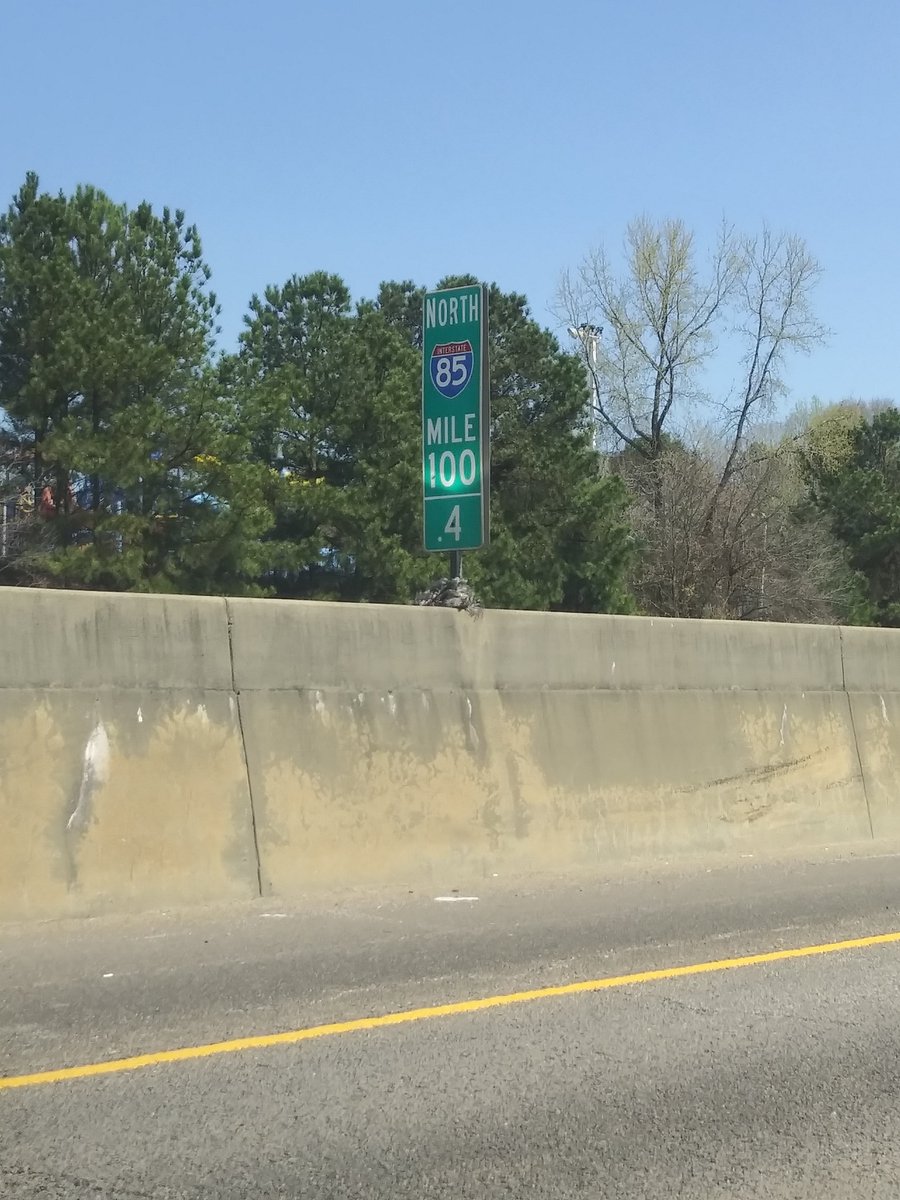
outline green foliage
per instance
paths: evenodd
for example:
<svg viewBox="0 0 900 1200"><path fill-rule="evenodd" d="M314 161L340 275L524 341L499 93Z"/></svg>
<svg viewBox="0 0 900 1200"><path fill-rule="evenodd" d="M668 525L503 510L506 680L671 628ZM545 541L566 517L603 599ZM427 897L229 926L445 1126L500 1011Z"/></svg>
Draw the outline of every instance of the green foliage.
<svg viewBox="0 0 900 1200"><path fill-rule="evenodd" d="M119 205L91 186L52 196L30 174L0 221L0 502L15 509L0 545L2 581L84 587L407 602L448 565L421 550L421 397L423 289L410 280L383 282L375 299L355 303L343 279L323 271L292 278L252 298L237 353L215 360L217 306L197 231L179 211ZM707 328L742 277L727 237L714 255L712 276L702 287L688 262L691 241L675 224L665 245L648 228L636 226L634 278L659 277L661 312L670 313L670 291L687 304L685 332L664 353L648 384L619 397L618 416L639 424L615 462L604 464L592 446L587 377L593 370L599 404L608 398L593 358L563 352L553 335L534 321L523 296L490 287L491 543L465 558L465 572L485 603L495 607L605 611L631 610L630 580L650 610L821 617L823 612L900 625L900 516L896 411L867 420L860 411L818 414L805 431L802 463L810 500L798 502L790 474L775 469L766 453L746 454L742 421L770 384L751 377L732 448L723 461L684 453L663 427L672 399L673 352L687 373L706 355ZM766 236L740 259L759 266L755 329L768 329L766 313L800 311L816 268L800 242ZM613 288L603 256L593 263L625 360L616 380L634 383L628 329L612 318L628 297ZM816 336L812 323L782 327L765 354L772 364L786 346L806 348ZM651 471L640 425L649 393L653 396ZM655 330L656 303L648 292L645 326ZM456 276L439 286L476 283L472 276ZM846 549L849 571L823 520Z"/></svg>
<svg viewBox="0 0 900 1200"><path fill-rule="evenodd" d="M0 475L18 504L15 546L0 563L6 581L131 590L257 593L405 603L447 565L421 549L421 404L422 289L409 281L384 283L375 299L354 304L344 280L323 271L293 278L252 298L237 353L214 362L216 307L198 234L181 212L119 205L94 188L80 187L72 196L44 194L31 174L0 221ZM531 318L524 297L491 287L492 539L490 547L466 558L466 571L488 604L508 607L614 611L629 605L623 579L630 552L624 488L601 471L587 428L584 368Z"/></svg>
<svg viewBox="0 0 900 1200"><path fill-rule="evenodd" d="M840 422L828 437L820 435L804 451L804 466L812 501L828 518L835 535L844 543L859 586L853 617L859 622L900 628L900 410L893 408L878 413L869 421L859 418Z"/></svg>
<svg viewBox="0 0 900 1200"><path fill-rule="evenodd" d="M30 174L0 225L0 398L20 459L28 460L34 519L15 567L18 576L75 586L146 590L253 591L261 563L258 538L270 522L255 470L242 462L246 449L230 402L210 361L217 309L197 231L180 212L155 214L147 203L129 211L93 188L79 188L72 197L39 193L37 177Z"/></svg>
<svg viewBox="0 0 900 1200"><path fill-rule="evenodd" d="M15 511L0 540L0 581L117 589L252 594L404 603L448 568L445 559L422 552L421 401L423 289L410 280L383 282L375 299L355 303L343 279L323 271L293 277L252 298L237 353L216 359L217 307L197 230L180 211L119 205L91 186L52 196L30 174L0 221L0 504ZM817 620L848 619L900 626L900 413L854 405L814 412L790 453L752 444L747 415L780 388L780 360L790 350L808 350L822 334L806 305L818 268L799 239L769 235L736 241L725 230L706 277L693 264L690 236L678 222L656 229L639 221L631 231L630 279L616 282L602 253L586 264L582 280L610 331L598 347L586 339L573 356L532 319L524 296L490 287L491 543L465 558L465 574L491 607L604 611L632 610L631 586L648 612ZM677 442L666 424L673 404L693 397L692 374L710 353L709 333L729 302L746 309L747 375L728 439L692 449ZM589 374L600 414L622 450L604 463L591 444ZM575 326L594 319L571 282L564 293ZM476 283L472 276L455 276L439 286Z"/></svg>
<svg viewBox="0 0 900 1200"><path fill-rule="evenodd" d="M316 272L254 297L233 371L242 389L243 407L260 415L256 452L283 480L273 537L279 541L280 567L273 580L280 594L404 602L446 564L421 552L420 401L423 291L408 282L383 284L376 299L351 310L349 292L339 278ZM616 610L627 604L622 578L629 551L622 487L615 481L601 478L585 424L586 386L581 366L532 320L523 297L505 294L491 288L492 483L492 545L466 558L466 572L489 603L504 607ZM443 281L441 287L473 282L468 277Z"/></svg>
<svg viewBox="0 0 900 1200"><path fill-rule="evenodd" d="M228 364L238 388L243 414L254 413L253 453L278 479L272 540L278 561L269 581L281 595L379 601L408 600L414 581L418 502L408 503L417 481L418 395L418 358L400 331L393 329L375 305L364 305L354 313L345 283L336 277L322 272L296 277L252 300L239 355Z"/></svg>

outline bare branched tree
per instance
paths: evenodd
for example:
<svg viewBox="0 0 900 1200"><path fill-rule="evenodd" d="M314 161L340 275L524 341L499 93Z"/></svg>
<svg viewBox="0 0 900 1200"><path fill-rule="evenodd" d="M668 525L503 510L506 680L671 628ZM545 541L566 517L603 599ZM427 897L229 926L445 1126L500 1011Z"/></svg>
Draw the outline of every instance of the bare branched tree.
<svg viewBox="0 0 900 1200"><path fill-rule="evenodd" d="M577 271L563 274L557 309L573 334L592 383L597 416L607 430L614 450L627 446L647 460L660 456L668 427L682 429L702 397L700 374L718 348L718 336L727 331L739 336L740 358L736 399L724 405L730 445L721 475L729 477L755 416L784 391L783 367L790 352L808 353L826 334L811 310L810 294L822 271L801 238L764 229L758 237L738 237L730 227L723 226L707 263L700 267L693 235L680 221L666 220L657 225L643 217L627 227L623 271L617 275L603 247L588 254ZM579 331L603 330L598 345Z"/></svg>
<svg viewBox="0 0 900 1200"><path fill-rule="evenodd" d="M796 440L788 439L776 446L751 445L745 451L724 485L720 486L727 446L700 442L689 448L677 442L667 445L655 465L652 481L646 465L629 453L618 457L614 468L622 474L633 496L632 520L642 544L631 583L642 610L650 613L686 617L720 617L745 620L829 622L840 618L850 594L844 556L823 520L807 508ZM718 491L718 500L710 520L709 499Z"/></svg>
<svg viewBox="0 0 900 1200"><path fill-rule="evenodd" d="M742 382L737 401L729 413L730 446L720 478L720 487L724 487L736 468L747 435L756 416L765 412L775 398L786 393L783 369L787 356L792 353L808 354L815 345L822 343L827 332L811 310L811 292L821 274L821 269L802 239L794 235L773 233L766 228L759 237L743 239L740 245L740 265L734 295L736 330L743 343Z"/></svg>
<svg viewBox="0 0 900 1200"><path fill-rule="evenodd" d="M740 258L733 232L724 225L706 268L698 266L693 236L680 220L668 220L657 226L644 217L629 225L625 241L625 271L617 276L604 249L590 253L575 273L564 274L559 293L559 312L575 335L591 380L597 416L609 433L613 449L626 446L645 459L655 460L662 452L667 424L698 398L698 375L715 348L714 331L739 278ZM603 329L598 349L578 331Z"/></svg>
<svg viewBox="0 0 900 1200"><path fill-rule="evenodd" d="M670 615L825 620L835 611L835 549L811 516L806 526L795 519L800 492L787 441L778 453L752 445L754 429L785 389L785 366L791 354L808 352L826 335L809 302L821 270L801 238L764 229L757 237L738 236L724 225L707 262L701 266L692 235L679 220L655 224L643 217L627 228L623 269L616 274L604 249L588 254L577 273L564 276L558 301L589 375L597 418L606 433L605 441L635 500L632 512L644 549L633 584L645 609ZM713 420L703 389L704 372L722 345L735 354L733 394L719 400L720 420ZM706 430L690 449L685 442L688 429Z"/></svg>

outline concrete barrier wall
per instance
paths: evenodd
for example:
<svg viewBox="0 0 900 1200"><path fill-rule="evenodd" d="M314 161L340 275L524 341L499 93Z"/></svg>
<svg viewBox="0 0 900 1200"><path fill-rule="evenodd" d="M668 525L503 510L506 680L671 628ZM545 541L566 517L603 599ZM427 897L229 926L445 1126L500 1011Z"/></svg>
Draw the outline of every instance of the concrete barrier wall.
<svg viewBox="0 0 900 1200"><path fill-rule="evenodd" d="M756 852L856 842L900 832L893 787L900 758L900 636L889 631L522 613L486 613L481 620L438 609L83 594L9 590L0 598L0 919L78 914L369 884L449 889L500 873L580 868L715 851Z"/></svg>
<svg viewBox="0 0 900 1200"><path fill-rule="evenodd" d="M256 895L258 878L247 777L232 677L225 601L3 589L0 598L0 920L81 915L105 911L150 908Z"/></svg>
<svg viewBox="0 0 900 1200"><path fill-rule="evenodd" d="M900 835L900 632L856 628L841 630L845 680L852 716L860 763L870 810L873 834L877 838L891 839Z"/></svg>
<svg viewBox="0 0 900 1200"><path fill-rule="evenodd" d="M760 850L854 841L871 836L866 798L843 676L841 630L824 627L773 626L523 613L488 613L480 620L433 610L230 601L235 664L258 829L263 888L276 894L343 883L422 882L446 887L509 871L590 866L712 850Z"/></svg>

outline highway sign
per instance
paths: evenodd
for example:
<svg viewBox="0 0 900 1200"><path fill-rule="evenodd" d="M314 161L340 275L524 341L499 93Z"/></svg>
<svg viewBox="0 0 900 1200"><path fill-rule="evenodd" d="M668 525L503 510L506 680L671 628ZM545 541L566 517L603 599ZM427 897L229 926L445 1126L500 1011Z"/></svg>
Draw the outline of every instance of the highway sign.
<svg viewBox="0 0 900 1200"><path fill-rule="evenodd" d="M490 406L487 343L487 289L482 285L471 285L428 293L424 302L424 346L422 411L423 451L424 546L427 551L448 552L477 549L489 540L489 434Z"/></svg>

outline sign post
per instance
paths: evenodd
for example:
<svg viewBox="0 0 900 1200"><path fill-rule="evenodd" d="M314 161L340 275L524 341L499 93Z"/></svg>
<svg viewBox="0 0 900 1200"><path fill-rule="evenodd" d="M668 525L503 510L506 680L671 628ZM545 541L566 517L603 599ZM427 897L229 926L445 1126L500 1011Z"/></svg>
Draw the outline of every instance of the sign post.
<svg viewBox="0 0 900 1200"><path fill-rule="evenodd" d="M423 387L422 414L423 448L424 550L449 553L451 577L461 575L460 552L485 546L489 539L489 474L490 392L489 387L487 289L482 285L470 285L428 293L424 300Z"/></svg>

